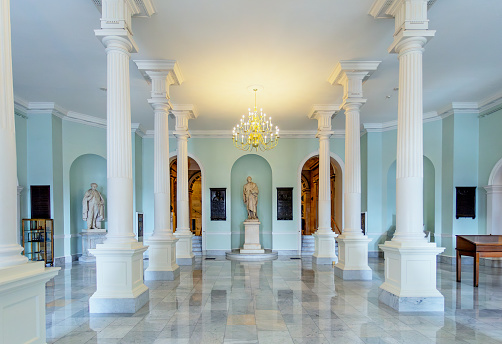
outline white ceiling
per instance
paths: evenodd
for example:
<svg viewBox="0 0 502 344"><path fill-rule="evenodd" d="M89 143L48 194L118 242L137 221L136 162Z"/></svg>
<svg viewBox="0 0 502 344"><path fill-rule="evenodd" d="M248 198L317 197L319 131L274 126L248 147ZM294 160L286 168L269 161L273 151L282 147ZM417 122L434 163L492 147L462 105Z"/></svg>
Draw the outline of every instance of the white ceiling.
<svg viewBox="0 0 502 344"><path fill-rule="evenodd" d="M342 87L329 85L327 78L339 60L382 60L379 68L364 85L364 95L368 100L362 111L362 123L386 122L397 118L397 92L393 90L398 84L398 63L396 55L389 55L386 50L392 41L393 19L375 19L367 14L374 0L253 0L153 0L158 12L150 18L133 18L133 32L140 51L130 59L173 59L178 61L186 81L182 85L171 87L171 101L175 104L195 104L201 116L189 124L192 130L214 130L231 129L237 121L253 104L253 96L246 88L253 84L263 85L264 89L258 96L258 103L282 130L315 130L316 122L306 118L313 104L332 104L341 102ZM16 96L31 102L54 102L68 110L102 118L106 118L106 93L99 88L106 87L106 58L104 48L93 33L99 26L100 14L91 0L11 0L11 13L14 89ZM425 47L424 64L424 112L438 110L452 102L478 101L502 90L502 0L438 0L429 11L430 29L437 30L436 37ZM150 88L131 60L131 87L132 121L140 123L147 129L153 129L153 112L148 102ZM344 116L337 116L333 123L333 129L344 129Z"/></svg>

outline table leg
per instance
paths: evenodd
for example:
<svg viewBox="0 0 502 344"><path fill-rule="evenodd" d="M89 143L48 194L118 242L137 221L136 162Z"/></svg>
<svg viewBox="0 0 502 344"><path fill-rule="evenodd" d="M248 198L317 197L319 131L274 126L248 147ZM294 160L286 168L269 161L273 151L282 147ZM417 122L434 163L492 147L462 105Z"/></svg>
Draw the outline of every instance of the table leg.
<svg viewBox="0 0 502 344"><path fill-rule="evenodd" d="M461 255L459 251L457 249L456 254L456 274L457 282L461 282Z"/></svg>
<svg viewBox="0 0 502 344"><path fill-rule="evenodd" d="M474 273L474 277L473 275L474 281L474 287L478 287L479 279L479 257L480 257L478 252L476 252L475 256Z"/></svg>

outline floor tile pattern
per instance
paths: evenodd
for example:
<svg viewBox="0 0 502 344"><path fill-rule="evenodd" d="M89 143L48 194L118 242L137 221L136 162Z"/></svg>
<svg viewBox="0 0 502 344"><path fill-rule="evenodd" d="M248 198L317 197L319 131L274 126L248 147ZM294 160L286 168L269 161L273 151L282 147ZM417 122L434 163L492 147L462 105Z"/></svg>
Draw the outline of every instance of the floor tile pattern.
<svg viewBox="0 0 502 344"><path fill-rule="evenodd" d="M481 267L479 288L472 287L472 266L463 265L463 283L456 283L454 266L438 265L438 288L445 297L445 313L399 313L378 302L378 289L383 277L383 259L370 259L373 281L344 281L336 277L331 266L313 266L310 257L294 260L282 255L279 260L261 263L227 261L220 257L215 260L207 260L198 256L195 266L182 266L180 277L171 282L153 281L146 282L150 290L150 302L134 314L88 314L88 300L95 290L95 266L91 264L75 264L62 269L58 276L46 285L47 342L60 344L99 343L103 344L128 343L168 344L175 343L258 343L264 344L317 343L481 343L485 344L502 343L502 269Z"/></svg>

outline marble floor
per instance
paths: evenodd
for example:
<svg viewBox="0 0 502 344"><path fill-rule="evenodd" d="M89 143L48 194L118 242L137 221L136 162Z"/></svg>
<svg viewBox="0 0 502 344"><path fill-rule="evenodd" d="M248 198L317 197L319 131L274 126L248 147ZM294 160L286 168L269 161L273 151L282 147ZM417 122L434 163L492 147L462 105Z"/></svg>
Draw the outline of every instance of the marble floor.
<svg viewBox="0 0 502 344"><path fill-rule="evenodd" d="M373 280L364 282L335 279L332 266L313 267L310 258L292 259L288 256L280 256L278 260L264 263L246 263L224 260L223 256L210 261L198 256L196 265L182 267L180 278L171 282L146 282L150 289L150 302L134 314L113 314L97 315L88 313L88 299L95 290L95 266L91 264L75 264L62 269L57 277L47 284L47 342L60 344L97 343L263 343L267 344L316 343L502 343L502 269L481 267L479 288L472 287L472 266L463 265L463 283L456 283L454 266L440 264L438 268L438 288L445 297L445 313L399 313L378 302L378 289L383 277L383 259L370 259L370 265L373 270Z"/></svg>

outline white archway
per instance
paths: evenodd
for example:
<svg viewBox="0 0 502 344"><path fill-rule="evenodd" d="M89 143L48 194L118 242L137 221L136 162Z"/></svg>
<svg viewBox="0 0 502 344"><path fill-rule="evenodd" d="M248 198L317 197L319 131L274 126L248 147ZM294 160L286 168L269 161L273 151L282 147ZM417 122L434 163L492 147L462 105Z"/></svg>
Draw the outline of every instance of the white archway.
<svg viewBox="0 0 502 344"><path fill-rule="evenodd" d="M207 222L206 224L207 208L207 204L210 203L206 201L205 182L205 169L202 163L199 158L198 158L192 154L188 153L187 156L195 161L198 165L200 169L201 173L201 198L203 203L202 208L202 254L205 254L206 248L206 230ZM174 158L177 158L177 151L171 151L169 157L170 164Z"/></svg>
<svg viewBox="0 0 502 344"><path fill-rule="evenodd" d="M502 223L502 212L499 211L502 207L502 159L500 159L495 165L490 174L488 182L488 185L483 188L486 190L487 196L487 234L502 235L502 229L496 225Z"/></svg>
<svg viewBox="0 0 502 344"><path fill-rule="evenodd" d="M330 151L330 161L335 171L340 171L342 178L336 178L335 183L335 204L341 204L341 207L337 206L335 210L335 219L341 219L340 223L336 223L342 230L344 221L343 216L343 209L344 205L343 196L344 164L342 158L336 154ZM298 167L297 174L297 189L300 193L298 197L297 206L297 218L298 248L298 252L301 252L302 247L301 216L301 197L302 175L302 171L303 167L308 160L313 157L319 155L319 150L312 152L303 158Z"/></svg>

